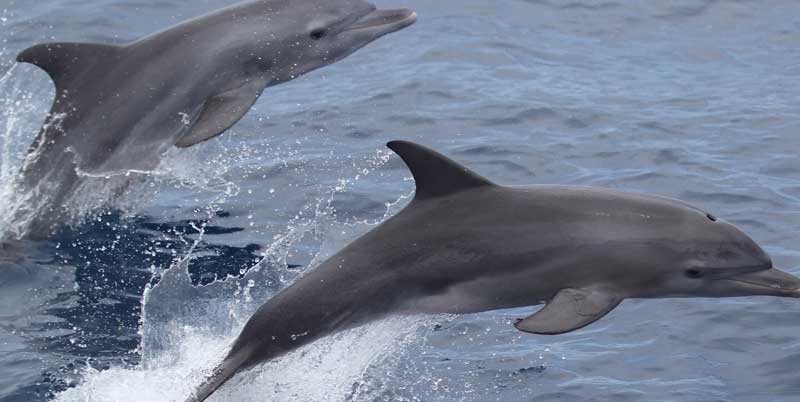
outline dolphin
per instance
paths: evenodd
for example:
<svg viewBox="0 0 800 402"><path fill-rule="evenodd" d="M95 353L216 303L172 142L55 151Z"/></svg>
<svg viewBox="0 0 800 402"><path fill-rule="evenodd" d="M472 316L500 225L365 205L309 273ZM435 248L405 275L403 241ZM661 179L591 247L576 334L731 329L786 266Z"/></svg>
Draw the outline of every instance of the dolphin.
<svg viewBox="0 0 800 402"><path fill-rule="evenodd" d="M410 9L381 10L362 0L260 0L241 3L185 22L125 45L78 43L48 43L34 46L18 54L17 61L36 65L48 73L55 85L56 95L50 114L29 152L22 174L20 192L32 193L29 198L44 215L30 224L29 237L47 236L62 215L84 177L124 176L132 172L148 171L156 167L163 153L173 146L184 148L203 142L224 132L244 116L267 87L279 84L342 59L378 38L411 25L416 19L416 13Z"/></svg>
<svg viewBox="0 0 800 402"><path fill-rule="evenodd" d="M416 194L408 206L335 254L259 307L244 327L221 364L188 401L201 402L236 373L282 355L325 336L394 314L440 313L468 313L545 304L540 310L515 324L519 330L535 334L560 334L574 331L603 318L626 298L716 297L759 296L800 297L800 278L773 268L771 259L755 242L734 226L684 202L664 197L588 187L548 185L510 187L498 185L434 151L410 142L394 141L387 145L406 162L416 182Z"/></svg>

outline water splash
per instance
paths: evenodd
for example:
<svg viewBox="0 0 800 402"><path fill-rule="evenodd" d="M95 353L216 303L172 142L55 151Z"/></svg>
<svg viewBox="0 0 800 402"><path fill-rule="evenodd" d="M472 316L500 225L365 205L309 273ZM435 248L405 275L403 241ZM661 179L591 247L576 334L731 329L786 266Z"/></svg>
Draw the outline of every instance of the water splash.
<svg viewBox="0 0 800 402"><path fill-rule="evenodd" d="M78 225L80 221L104 209L114 209L131 216L155 196L161 187L170 186L193 191L203 191L213 194L211 203L206 207L206 214L209 218L221 203L238 193L238 186L225 177L231 164L218 158L210 158L203 164L194 163L198 152L169 150L156 168L149 170L130 169L97 174L76 169L78 184L58 207L63 209L64 216L57 217L65 225ZM32 143L32 133L38 132L39 116L45 116L47 94L34 89L23 89L22 77L29 73L28 68L14 64L0 79L0 162L0 202L6 206L6 212L0 218L0 238L23 238L39 221L48 222L48 216L55 213L50 201L53 188L45 181L31 189L22 191L20 172L43 156L36 147L29 150L28 144ZM50 116L44 124L58 126L65 116ZM54 180L58 181L60 172L53 172Z"/></svg>
<svg viewBox="0 0 800 402"><path fill-rule="evenodd" d="M265 402L269 401L298 402L371 401L376 392L361 387L360 382L374 370L384 370L386 365L393 364L392 357L408 343L414 342L417 329L423 320L416 316L388 321L382 321L370 326L345 332L315 343L239 375L211 397L208 401ZM223 358L230 338L225 336L215 336L190 328L173 328L179 347L162 356L160 361L134 369L116 368L101 372L94 369L87 370L84 383L59 395L55 400L61 402L96 401L118 401L155 402L182 401L208 373L209 369Z"/></svg>
<svg viewBox="0 0 800 402"><path fill-rule="evenodd" d="M386 204L384 218L369 222L352 219L347 222L337 220L333 203L334 197L389 161L390 153L380 151L355 163L353 176L343 179L312 202L301 208L280 235L276 236L265 249L262 260L236 277L230 277L205 286L194 286L189 271L197 254L193 252L203 238L203 227L197 227L199 234L190 250L168 270L151 267L155 283L144 291L140 349L141 363L132 367L116 367L102 372L90 367L83 371L83 383L58 395L57 401L115 400L158 401L183 400L224 356L230 344L257 306L291 282L301 273L288 268L287 259L293 249L309 237L319 238L321 246L314 257L314 262L324 258L343 242L388 217L407 197ZM425 320L419 317L404 317L380 322L327 338L238 376L211 399L237 401L318 401L365 400L382 389L362 385L370 371L378 367L383 371L408 343L413 343L414 336ZM219 198L209 203L215 207L224 205L226 195L234 195L239 191L216 181L205 181L190 173L182 177L191 186L222 189ZM162 168L172 177L181 176L179 158L169 158L176 162Z"/></svg>
<svg viewBox="0 0 800 402"><path fill-rule="evenodd" d="M20 212L31 208L36 198L35 194L22 194L19 190L19 173L26 160L26 151L41 123L40 116L44 116L47 105L43 99L49 99L47 92L24 86L23 78L27 73L28 69L14 63L0 78L0 204L7 206L5 212L0 218L0 235L7 237L17 237L24 233L27 222L16 219Z"/></svg>

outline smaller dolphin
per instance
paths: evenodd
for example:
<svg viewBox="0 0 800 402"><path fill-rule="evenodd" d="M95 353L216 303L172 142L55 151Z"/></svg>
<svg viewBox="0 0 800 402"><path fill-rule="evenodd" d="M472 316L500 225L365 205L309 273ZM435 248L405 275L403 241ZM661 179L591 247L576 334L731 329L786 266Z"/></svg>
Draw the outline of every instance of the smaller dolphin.
<svg viewBox="0 0 800 402"><path fill-rule="evenodd" d="M340 60L380 37L404 28L415 22L416 14L409 9L381 10L362 0L260 0L241 3L188 21L128 44L52 43L34 46L19 54L16 61L34 64L47 72L55 83L56 96L48 119L31 147L29 160L23 170L20 190L38 205L26 207L42 215L35 217L24 237L45 237L60 222L84 177L122 176L129 171L147 171L156 167L163 153L172 147L189 147L221 134L243 117L265 89Z"/></svg>
<svg viewBox="0 0 800 402"><path fill-rule="evenodd" d="M393 314L426 313L465 313L546 304L544 308L515 324L518 330L536 334L561 334L579 329L601 319L626 298L714 297L759 296L800 297L800 279L772 267L772 261L755 242L734 226L684 202L664 197L623 192L600 188L545 185L525 187L502 187L431 150L409 142L395 141L388 144L408 165L416 182L416 194L409 206L350 244L262 305L248 321L229 353L210 378L187 401L201 402L236 373L277 357L327 335Z"/></svg>

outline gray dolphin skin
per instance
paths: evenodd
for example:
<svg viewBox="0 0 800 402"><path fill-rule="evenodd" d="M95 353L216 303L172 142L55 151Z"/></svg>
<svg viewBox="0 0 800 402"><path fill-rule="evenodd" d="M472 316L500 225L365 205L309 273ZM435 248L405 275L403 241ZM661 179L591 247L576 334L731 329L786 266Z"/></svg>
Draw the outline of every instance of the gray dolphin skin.
<svg viewBox="0 0 800 402"><path fill-rule="evenodd" d="M16 61L34 64L47 72L55 83L56 97L49 116L32 146L22 174L21 191L31 192L29 199L41 203L37 208L45 212L31 226L27 237L47 236L66 209L83 176L123 176L131 171L150 170L157 166L163 153L173 146L188 147L223 133L245 115L266 87L282 83L341 59L377 39L415 23L416 14L409 9L381 10L362 0L261 0L241 3L183 23L131 43L121 46L81 43L53 43L34 46L20 53Z"/></svg>
<svg viewBox="0 0 800 402"><path fill-rule="evenodd" d="M201 402L236 373L284 354L327 335L394 314L437 313L465 313L546 304L541 310L516 323L516 329L535 334L559 334L577 330L605 316L626 298L717 297L757 296L800 297L800 279L772 267L771 259L755 242L734 226L688 204L669 198L588 187L546 185L511 187L497 185L432 150L409 142L395 141L388 144L408 165L416 182L416 195L408 206L319 265L261 306L249 320L227 355L208 380L187 401Z"/></svg>

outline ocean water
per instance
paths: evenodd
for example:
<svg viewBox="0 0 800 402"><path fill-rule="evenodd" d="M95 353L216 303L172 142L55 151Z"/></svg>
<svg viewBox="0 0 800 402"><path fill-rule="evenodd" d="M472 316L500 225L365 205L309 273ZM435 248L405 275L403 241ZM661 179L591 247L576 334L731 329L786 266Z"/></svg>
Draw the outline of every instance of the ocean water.
<svg viewBox="0 0 800 402"><path fill-rule="evenodd" d="M308 269L407 204L414 184L401 161L383 146L390 139L408 139L434 147L498 182L508 184L582 184L679 197L736 224L765 247L779 267L800 275L800 3L793 1L674 0L670 1L442 0L378 0L379 7L412 7L420 14L416 25L381 39L340 62L267 91L243 121L225 135L191 149L170 151L160 167L136 184L109 210L86 215L83 223L45 241L5 241L0 248L0 401L181 401L220 358L254 308ZM583 330L556 337L532 336L513 329L514 319L531 314L533 308L460 316L423 316L388 320L331 337L237 377L210 401L639 402L800 402L800 304L797 300L746 298L626 301L605 319ZM231 0L0 0L0 204L7 210L15 200L13 179L51 103L54 90L46 75L34 67L12 63L18 51L45 40L122 43L235 1ZM0 214L0 231L14 230L7 214Z"/></svg>

